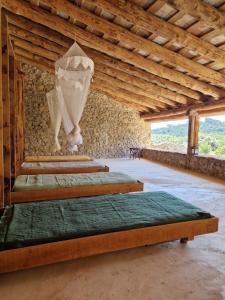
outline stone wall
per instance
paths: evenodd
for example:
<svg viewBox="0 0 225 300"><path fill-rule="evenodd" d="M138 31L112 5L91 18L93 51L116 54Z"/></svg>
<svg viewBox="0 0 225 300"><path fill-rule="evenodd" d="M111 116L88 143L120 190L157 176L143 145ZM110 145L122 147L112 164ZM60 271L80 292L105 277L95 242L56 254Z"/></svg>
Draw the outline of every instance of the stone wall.
<svg viewBox="0 0 225 300"><path fill-rule="evenodd" d="M94 91L90 91L88 98L80 124L84 141L83 145L79 147L77 154L85 154L97 158L102 158L125 157L128 155L129 147L140 147L142 148L150 146L150 133L149 124L140 119L138 112L126 107L103 94ZM25 73L24 84L25 118L25 155L51 155L55 154L51 150L51 146L53 142L53 137L51 132L49 116L46 98L45 94L53 88L54 82L54 76L27 65L23 65L23 72ZM62 147L61 151L56 153L60 155L70 154L67 149L67 144L64 132L61 130L59 139Z"/></svg>
<svg viewBox="0 0 225 300"><path fill-rule="evenodd" d="M214 176L223 179L225 179L225 160L223 160L211 157L197 156L193 156L188 164L187 163L187 155L185 154L178 153L165 151L148 149L144 149L142 153L143 158L145 158L149 160L155 161L169 165L182 168L185 168L202 173L202 174Z"/></svg>

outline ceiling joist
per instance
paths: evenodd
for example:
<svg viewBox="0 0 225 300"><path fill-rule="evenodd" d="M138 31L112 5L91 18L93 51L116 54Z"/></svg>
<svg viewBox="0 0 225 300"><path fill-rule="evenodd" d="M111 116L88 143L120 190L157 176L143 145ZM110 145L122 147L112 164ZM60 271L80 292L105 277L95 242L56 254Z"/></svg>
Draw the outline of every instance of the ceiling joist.
<svg viewBox="0 0 225 300"><path fill-rule="evenodd" d="M163 20L135 4L128 1L114 0L85 0L89 3L95 4L98 7L104 9L110 13L122 18L136 26L140 27L142 29L146 30L173 40L175 42L187 47L213 61L215 60L225 66L225 60L224 51L221 50L208 42L204 41L179 27L172 24ZM182 1L183 4L186 1Z"/></svg>
<svg viewBox="0 0 225 300"><path fill-rule="evenodd" d="M141 116L144 120L149 121L158 120L162 120L166 118L175 116L179 115L180 116L184 116L188 114L186 113L192 110L195 110L201 113L205 112L206 110L208 114L211 109L212 111L219 110L224 110L225 108L225 99L221 99L223 100L215 101L210 101L207 103L203 103L192 105L186 106L181 108L173 109L169 110L171 111L162 111L159 113L143 113Z"/></svg>
<svg viewBox="0 0 225 300"><path fill-rule="evenodd" d="M115 100L140 112L144 120L168 118L173 114L180 118L185 115L187 110L194 109L206 111L224 109L225 89L225 32L224 28L225 20L222 9L213 7L215 0L208 0L208 3L198 0L193 3L179 0L157 0L152 3L146 0L133 0L129 1L117 0L77 0L73 1L65 0L1 0L1 4L7 11L8 30L16 59L22 62L34 65L41 69L54 74L54 64L57 59L64 55L75 40L79 43L87 54L95 62L95 72L92 86L93 90L101 91ZM204 34L204 25L207 30Z"/></svg>
<svg viewBox="0 0 225 300"><path fill-rule="evenodd" d="M133 88L128 85L124 85L123 82L119 81L112 77L99 72L95 72L95 76L96 80L100 79L101 84L102 81L107 82L106 86L110 85L114 92L114 96L116 91L119 91L114 87L120 87L120 94L121 98L125 98L126 101L132 102L143 106L151 108L156 109L156 105L161 108L165 108L167 106L162 103L147 96L143 96L141 93L142 90L137 91L137 89ZM31 51L27 51L26 49L15 46L15 55L25 62L29 60L32 65L32 60L35 61L35 65L52 73L54 73L54 60L49 60L40 56L35 53L31 53ZM143 91L142 93L144 93L144 89Z"/></svg>
<svg viewBox="0 0 225 300"><path fill-rule="evenodd" d="M156 55L163 60L167 62L173 66L178 66L184 69L189 73L213 84L223 87L225 87L225 75L208 68L179 54L169 50L149 40L143 38L139 36L120 26L106 20L76 6L66 0L42 0L42 3L53 8L56 12L61 13L73 18L78 21L84 23L94 29L107 35L116 40L121 41L126 44L135 49L144 51L145 53Z"/></svg>
<svg viewBox="0 0 225 300"><path fill-rule="evenodd" d="M125 73L132 74L126 80L131 83L136 83L138 78L138 86L142 86L142 87L150 92L159 96L165 97L176 102L185 104L185 103L193 98L196 100L200 100L200 94L188 89L165 80L153 75L137 69L127 64L111 58L96 51L84 48L87 53L95 62L100 63L105 65L106 71L110 72L110 69L114 68L119 71ZM60 46L56 42L53 43L42 37L43 35L42 31L38 33L42 36L37 35L23 29L12 24L9 24L9 28L12 38L15 36L26 40L47 50L55 52L62 55L66 52L67 48ZM188 97L184 95L175 92L176 90L181 93L188 95ZM17 25L15 18L14 19L13 23ZM55 41L60 43L60 39ZM161 86L157 85L161 83ZM51 35L51 32L48 33ZM118 78L122 80L124 79Z"/></svg>
<svg viewBox="0 0 225 300"><path fill-rule="evenodd" d="M101 70L104 73L117 78L125 82L136 86L136 89L143 88L144 96L148 96L152 94L156 97L158 101L165 103L169 105L176 105L171 100L179 103L186 104L188 100L191 101L189 98L182 95L179 95L173 92L146 81L138 77L133 76L126 73L122 71L123 67L122 65L121 70L114 69L113 67L107 66L102 63L102 57L99 57L99 59L94 59L97 64L97 68ZM10 24L9 28L11 35L12 39L16 40L15 45L26 50L28 50L32 53L33 50L34 54L45 55L46 58L54 60L54 58L58 58L57 56L55 57L55 53L52 54L48 52L51 46L51 42L49 42L45 39L32 34L26 31L15 26ZM65 53L66 49L57 45L58 46L52 45L52 50L62 55ZM47 51L41 51L39 54L39 47L35 48L32 44L32 49L30 44L23 40L24 38L35 43L39 46L41 46L47 50ZM18 36L23 38L21 40ZM165 97L168 96L168 99ZM24 54L20 53L22 55Z"/></svg>
<svg viewBox="0 0 225 300"><path fill-rule="evenodd" d="M20 0L8 1L10 0L2 0L2 4L10 11L28 18L36 22L40 22L44 25L54 30L56 30L70 38L75 39L83 45L90 47L116 58L132 64L137 67L159 76L178 83L190 88L212 96L218 99L224 95L224 91L202 81L191 78L191 77L153 62L127 50L102 39L91 33L81 29L57 16L49 14L39 8L33 9L27 2Z"/></svg>
<svg viewBox="0 0 225 300"><path fill-rule="evenodd" d="M222 34L222 31L225 32L225 17L224 13L215 8L211 5L206 3L206 2L199 0L192 1L174 0L164 0L164 1L178 10L179 10L186 13L191 15L201 20L207 25L216 29L220 29Z"/></svg>

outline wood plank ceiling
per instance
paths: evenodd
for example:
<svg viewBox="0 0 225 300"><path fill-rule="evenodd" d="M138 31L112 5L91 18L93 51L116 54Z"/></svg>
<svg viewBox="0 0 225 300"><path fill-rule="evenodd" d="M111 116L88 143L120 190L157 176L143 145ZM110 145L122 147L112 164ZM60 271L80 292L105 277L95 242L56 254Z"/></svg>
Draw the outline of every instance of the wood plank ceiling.
<svg viewBox="0 0 225 300"><path fill-rule="evenodd" d="M205 109L209 107L225 109L225 0L195 0L191 1L175 0L70 0L1 0L2 5L8 12L8 29L14 48L14 53L19 61L33 64L48 71L54 72L54 61L61 57L75 40L83 47L85 51L95 62L95 73L92 88L98 90L139 111L145 120L170 113L178 114L194 108Z"/></svg>

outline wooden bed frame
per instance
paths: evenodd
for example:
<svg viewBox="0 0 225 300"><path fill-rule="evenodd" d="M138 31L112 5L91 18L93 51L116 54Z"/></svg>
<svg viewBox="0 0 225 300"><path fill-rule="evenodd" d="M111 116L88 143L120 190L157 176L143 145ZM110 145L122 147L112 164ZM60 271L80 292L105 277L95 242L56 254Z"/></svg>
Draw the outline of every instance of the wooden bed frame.
<svg viewBox="0 0 225 300"><path fill-rule="evenodd" d="M52 156L26 156L25 158L25 162L63 162L72 161L70 162L79 161L92 161L94 160L90 157L85 155L71 155L59 156L56 155Z"/></svg>
<svg viewBox="0 0 225 300"><path fill-rule="evenodd" d="M143 191L143 183L139 181L135 182L110 184L87 185L72 187L64 188L60 188L40 190L25 191L11 192L11 203L18 203L27 202L42 201L56 199L61 199L86 196L93 196L110 194L127 193L132 192Z"/></svg>
<svg viewBox="0 0 225 300"><path fill-rule="evenodd" d="M218 230L218 219L214 217L213 218L176 223L142 228L115 232L67 240L20 248L9 250L0 251L0 273L12 272L14 271L36 267L69 260L95 255L105 253L148 245L171 241L180 239L182 243L192 239L197 235L215 232Z"/></svg>
<svg viewBox="0 0 225 300"><path fill-rule="evenodd" d="M20 170L19 174L22 175L29 175L48 174L69 174L74 173L72 174L81 173L85 173L104 172L109 172L109 167L107 166L92 166L94 167L90 167L70 168L68 167L64 168L60 167L56 168L27 168L21 167Z"/></svg>

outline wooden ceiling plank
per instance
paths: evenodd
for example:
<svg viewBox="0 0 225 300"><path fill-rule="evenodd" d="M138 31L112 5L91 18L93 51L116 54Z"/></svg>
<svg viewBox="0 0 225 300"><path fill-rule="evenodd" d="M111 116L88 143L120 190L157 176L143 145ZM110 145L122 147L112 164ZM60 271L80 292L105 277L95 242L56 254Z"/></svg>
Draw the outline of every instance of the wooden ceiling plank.
<svg viewBox="0 0 225 300"><path fill-rule="evenodd" d="M123 89L125 92L125 90L129 92L131 97L135 99L136 102L137 100L137 104L141 104L146 106L151 105L148 107L155 106L156 106L160 108L165 108L168 106L167 105L154 99L151 97L144 95L144 94L143 90L137 88L129 84L125 85L123 81L120 80L96 70L93 77L107 82L110 84L111 84L117 88Z"/></svg>
<svg viewBox="0 0 225 300"><path fill-rule="evenodd" d="M146 120L162 119L166 118L170 116L175 118L176 115L186 115L190 110L194 110L202 112L207 111L207 112L212 109L213 110L218 109L218 111L221 110L225 109L225 99L222 99L218 101L210 101L206 103L203 103L192 105L187 106L180 108L162 111L159 113L154 113L156 114L150 113L145 113L140 116Z"/></svg>
<svg viewBox="0 0 225 300"><path fill-rule="evenodd" d="M127 101L135 103L139 105L147 107L155 111L159 111L159 109L154 105L147 102L146 104L142 99L136 99L135 96L137 95L123 88L118 87L107 81L99 78L95 78L95 79L91 86L98 86L99 89L100 87L103 91L108 90L106 91L111 91L115 95L120 97L126 100Z"/></svg>
<svg viewBox="0 0 225 300"><path fill-rule="evenodd" d="M47 69L48 68L50 69L54 68L54 61L50 60L46 58L33 53L25 49L15 46L14 47L14 51L17 56L21 56L26 58L30 60L30 61L34 60L37 64L38 63L45 65Z"/></svg>
<svg viewBox="0 0 225 300"><path fill-rule="evenodd" d="M15 47L15 57L17 61L32 65L44 71L46 71L54 75L55 71L54 64L54 62L30 53L25 50ZM148 108L144 106L136 104L132 102L129 102L124 99L115 96L115 93L111 93L110 96L117 101L122 102L128 106L133 108L141 112L147 112ZM102 92L102 90L101 86L96 87L98 86L95 84L90 86L92 87L91 88Z"/></svg>
<svg viewBox="0 0 225 300"><path fill-rule="evenodd" d="M54 67L50 67L44 63L36 61L35 59L31 59L27 57L20 55L16 53L15 56L16 60L19 62L25 63L31 65L35 66L36 67L41 70L49 72L50 74L54 74L55 70L54 71Z"/></svg>
<svg viewBox="0 0 225 300"><path fill-rule="evenodd" d="M14 25L20 28L42 37L50 41L58 44L63 47L68 48L72 45L73 41L65 36L49 28L39 24L40 23L35 23L31 20L29 20L21 16L16 15L10 12L7 12L8 20L9 23Z"/></svg>
<svg viewBox="0 0 225 300"><path fill-rule="evenodd" d="M140 112L143 111L143 112L147 112L150 110L147 107L138 105L134 103L116 95L115 97L115 92L113 92L107 89L108 88L101 87L101 85L99 84L94 84L91 86L91 90L92 89L99 92L104 94L108 96L114 100L136 110Z"/></svg>
<svg viewBox="0 0 225 300"><path fill-rule="evenodd" d="M20 52L22 47L26 52L28 52L30 59L35 58L35 55L38 55L47 58L48 60L52 60L54 62L56 58L60 57L59 56L55 56L55 53L53 53L50 51L43 49L40 52L40 47L26 42L26 41L20 39L20 38L12 36L12 38L15 42L15 46L20 48ZM161 100L165 100L166 101L161 101L163 103L165 103L169 105L175 105L173 102L169 101L168 101L162 97ZM144 90L139 89L142 91L142 95L145 96L149 96L149 93ZM130 90L131 88L134 93L136 91L140 88L136 87L130 86ZM124 76L122 76L124 78L129 80L130 79L129 75L124 74ZM165 107L164 105L160 104L160 101L159 99L159 104L157 101L157 105L160 107ZM121 85L122 81L117 80L120 85L121 88ZM144 86L148 85L148 83ZM117 69L116 72L118 73ZM21 53L20 53L21 55L23 54ZM22 55L25 56L25 54ZM118 77L122 78L121 77L121 76ZM154 102L154 101L155 100L151 101ZM160 94L159 97L160 98Z"/></svg>
<svg viewBox="0 0 225 300"><path fill-rule="evenodd" d="M165 4L163 0L160 0L156 1L150 6L151 10L152 13L156 14ZM135 2L134 0L133 2Z"/></svg>
<svg viewBox="0 0 225 300"><path fill-rule="evenodd" d="M176 85L169 81L160 78L133 67L129 65L110 58L105 55L93 50L84 48L86 49L88 54L92 57L94 61L104 63L106 66L117 69L119 71L123 71L129 73L134 74L135 78L139 78L139 84L142 82L146 90L150 90L154 92L159 96L163 95L167 98L171 100L176 102L185 104L190 100L199 100L200 96L199 94L180 86L179 85L180 91ZM55 42L50 41L42 37L43 35L42 31L38 32L40 36L31 32L25 30L12 24L9 24L9 28L10 34L26 40L36 45L41 46L47 50L55 52L62 55L69 49L59 45L58 43L61 39L61 37ZM160 80L161 82L162 80L163 86L169 87L165 88L158 85ZM179 92L182 93L185 93L189 96L179 95ZM173 92L177 87L178 91L178 93ZM172 90L168 89L172 85ZM48 33L51 35L51 32ZM153 81L153 83L150 82Z"/></svg>
<svg viewBox="0 0 225 300"><path fill-rule="evenodd" d="M225 63L224 53L219 49L207 42L203 41L199 38L179 27L173 24L171 24L156 16L149 12L147 12L138 6L127 1L109 0L91 0L91 2L96 4L99 7L101 7L123 18L145 30L152 32L155 34L164 36L173 40L177 43L182 44L189 47L212 60L220 60L224 65ZM169 21L174 20L174 17Z"/></svg>
<svg viewBox="0 0 225 300"><path fill-rule="evenodd" d="M16 52L16 56L15 57L17 61L22 62L27 64L32 65L36 67L41 70L49 72L49 73L54 75L55 71L53 63L51 67L45 63L43 63L34 59L34 58L31 59L27 57L21 55ZM148 108L144 106L138 105L131 102L129 102L123 99L116 96L111 93L110 96L113 100L120 102L126 105L127 106L131 107L136 110L140 112L147 112L148 110ZM96 86L92 86L93 90L97 90L103 92L101 88L96 88Z"/></svg>
<svg viewBox="0 0 225 300"><path fill-rule="evenodd" d="M60 55L54 52L50 51L47 50L41 47L35 45L31 43L17 37L13 36L12 35L13 42L14 40L14 45L15 45L22 48L26 49L26 50L39 55L47 58L51 60L56 61L59 57L60 59Z"/></svg>
<svg viewBox="0 0 225 300"><path fill-rule="evenodd" d="M54 73L54 61L45 58L38 55L34 54L29 51L25 49L25 50L16 46L15 47L15 51L16 57L19 61L19 59L24 62L29 63L47 71L51 72L49 73ZM138 104L142 106L140 102L143 98L143 104L145 99L150 102L146 104L151 108L155 108L156 107L150 104L155 101L150 98L144 97L141 98L139 94L130 93L129 96L131 101L131 95L135 96L135 100L137 97L138 99L135 104ZM107 84L115 84L115 83L111 77L109 81ZM125 92L126 88L127 87L121 85L120 87L124 89ZM166 107L162 105L161 105L161 107ZM96 75L97 76L98 72ZM107 79L106 77L105 80Z"/></svg>
<svg viewBox="0 0 225 300"><path fill-rule="evenodd" d="M102 66L106 72L113 72L114 76L117 73L119 79L125 79L123 80L138 86L140 86L147 91L157 96L159 100L169 105L174 104L170 100L180 103L185 104L188 102L186 101L195 100L182 95L180 95L174 92L142 79L140 78L142 74L137 70L133 67L136 76L133 76L124 72L126 69L129 74L130 72L129 65L121 64L121 69L116 69L112 68L112 64L110 64L110 59L105 58L108 62L108 66L101 63L104 62L104 56L100 54L94 57L94 62L100 62ZM62 47L57 44L47 40L37 35L22 29L14 25L9 24L9 30L12 35L20 38L25 39L30 42L36 45L41 46L47 50L56 52L62 56L67 50L67 48ZM92 52L90 56L94 55ZM124 65L126 66L124 71ZM148 76L148 73L144 74ZM157 78L156 80L157 84L158 82ZM91 52L90 48L88 51ZM197 99L199 96L197 94Z"/></svg>
<svg viewBox="0 0 225 300"><path fill-rule="evenodd" d="M39 0L30 0L31 4L38 6L39 6Z"/></svg>
<svg viewBox="0 0 225 300"><path fill-rule="evenodd" d="M170 106L174 106L177 104L176 103L164 97L164 93L160 93L160 88L157 86L149 83L139 78L126 73L122 71L119 71L103 64L99 63L95 63L95 70L103 73L109 76L119 79L127 85L132 86L132 88L138 92L143 95L151 98L151 95L158 101L166 104ZM188 103L187 102L186 100L183 104L184 104ZM164 90L166 89L161 89Z"/></svg>
<svg viewBox="0 0 225 300"><path fill-rule="evenodd" d="M10 35L16 38L16 37L27 41L38 46L48 50L56 53L60 55L64 55L67 50L67 48L63 47L56 43L48 40L40 36L38 36L16 26L12 24L9 24L9 31Z"/></svg>
<svg viewBox="0 0 225 300"><path fill-rule="evenodd" d="M43 3L47 5L59 12L74 18L79 21L86 24L92 28L96 30L104 33L109 35L113 38L122 42L136 49L143 50L152 54L159 56L163 60L168 63L174 65L179 66L187 70L189 73L199 77L200 79L208 81L213 84L221 87L225 87L225 76L222 74L186 58L179 54L169 50L155 43L134 34L128 30L122 27L102 18L97 16L90 12L82 9L72 4L66 0L42 0L42 4Z"/></svg>
<svg viewBox="0 0 225 300"><path fill-rule="evenodd" d="M8 0L2 0L1 2L3 6L17 14L31 19L35 22L40 22L44 25L63 34L68 37L77 40L81 44L95 49L99 51L122 60L132 64L140 68L156 75L175 82L190 88L212 96L217 99L222 97L224 95L224 91L215 87L175 71L162 66L128 51L101 39L88 32L76 27L68 22L64 21L62 18L52 15L47 14L46 12L39 8L33 9L29 4L21 0L20 1L16 0L12 1Z"/></svg>
<svg viewBox="0 0 225 300"><path fill-rule="evenodd" d="M110 67L103 65L101 59L99 64L97 63L96 69L102 72L103 71L110 76L117 76L116 77L120 80L118 84L125 86L125 83L129 83L130 90L131 88L133 92L138 92L144 96L151 98L150 94L154 95L158 101L152 100L160 107L165 107L160 104L160 102L164 103L171 106L175 106L175 103L165 98L165 94L169 95L172 100L178 98L179 104L182 98L182 104L186 104L189 99L181 95L180 96L175 93L166 90L148 82L137 77L132 76L120 70L114 69ZM39 47L37 51L33 45L32 49L27 47L25 42L25 47L23 49L24 43L20 43L15 45L16 52L25 57L27 57L30 59L36 59L38 54L43 56L49 51L45 51L40 54L39 51ZM54 56L50 53L48 53L47 58L48 59L46 62L48 66L49 57L51 60L54 64ZM42 61L42 58L39 58L39 61ZM132 82L132 87L130 84ZM110 77L111 81L112 77Z"/></svg>
<svg viewBox="0 0 225 300"><path fill-rule="evenodd" d="M187 13L194 17L198 18L206 24L216 29L221 29L224 33L225 29L224 27L225 23L225 17L224 13L215 8L211 5L203 1L199 0L192 1L174 0L163 0L167 3L178 10L180 10Z"/></svg>
<svg viewBox="0 0 225 300"><path fill-rule="evenodd" d="M160 88L164 88L166 90L161 90L167 97L176 102L183 103L191 99L197 100L201 100L201 94L192 90L175 83L142 70L134 67L127 63L123 62L111 57L92 49L84 47L85 52L95 61L100 62L107 66L114 68L118 70L121 70L129 74L140 78L146 81L150 84L151 83L155 84L160 91ZM175 93L172 98L171 91Z"/></svg>

